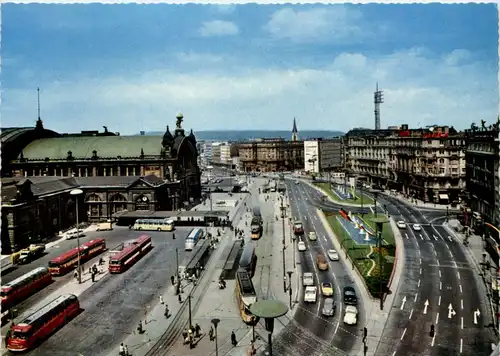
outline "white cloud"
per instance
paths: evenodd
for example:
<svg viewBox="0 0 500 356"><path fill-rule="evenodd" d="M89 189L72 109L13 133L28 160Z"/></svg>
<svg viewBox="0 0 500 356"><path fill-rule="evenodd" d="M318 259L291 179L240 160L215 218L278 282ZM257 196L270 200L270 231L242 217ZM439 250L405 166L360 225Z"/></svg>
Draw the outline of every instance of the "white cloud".
<svg viewBox="0 0 500 356"><path fill-rule="evenodd" d="M198 53L191 51L189 52L182 52L177 54L176 56L179 60L180 62L185 63L203 64L212 63L220 63L223 59L223 57L210 54L202 53Z"/></svg>
<svg viewBox="0 0 500 356"><path fill-rule="evenodd" d="M214 20L214 21L203 22L203 23L199 31L201 36L205 37L222 36L228 36L237 35L239 32L238 26L234 23L229 21Z"/></svg>
<svg viewBox="0 0 500 356"><path fill-rule="evenodd" d="M274 38L281 39L288 39L299 42L314 40L320 40L328 36L329 41L336 40L343 40L349 38L358 37L363 34L363 30L359 27L362 16L360 11L341 6L335 6L328 8L319 8L301 11L297 11L291 8L280 9L274 13L269 21L264 27Z"/></svg>
<svg viewBox="0 0 500 356"><path fill-rule="evenodd" d="M173 124L175 115L180 109L185 115L187 128L201 129L291 128L291 119L297 116L299 129L337 129L346 131L353 127L373 127L373 94L376 80L384 91L385 102L381 106L382 126L406 123L412 125L448 124L461 128L469 127L471 122L483 120L492 121L496 117L498 96L496 77L481 63L446 60L460 52L437 57L423 50L409 50L374 59L359 53L344 53L332 59L330 64L321 68L306 68L290 70L275 70L244 68L238 73L222 70L228 66L224 60L217 62L220 68L216 72L209 70L186 74L165 70L147 72L138 77L109 78L102 80L92 80L60 82L42 86L42 116L47 127L66 132L100 127L105 124L112 130L130 134L143 130L163 130L166 123ZM36 111L25 102L36 103L36 91L5 90L3 94L3 123L24 125L36 119ZM188 60L203 58L204 54L189 53L184 55Z"/></svg>

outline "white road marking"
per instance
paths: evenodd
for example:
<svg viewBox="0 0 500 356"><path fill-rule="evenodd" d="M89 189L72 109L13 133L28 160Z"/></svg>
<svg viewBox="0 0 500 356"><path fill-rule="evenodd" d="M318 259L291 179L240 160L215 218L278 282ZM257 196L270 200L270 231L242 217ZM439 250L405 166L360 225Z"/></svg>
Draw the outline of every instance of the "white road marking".
<svg viewBox="0 0 500 356"><path fill-rule="evenodd" d="M436 235L433 235L434 238L437 242L438 238Z"/></svg>
<svg viewBox="0 0 500 356"><path fill-rule="evenodd" d="M407 328L405 328L400 339L403 340L404 337L407 330Z"/></svg>
<svg viewBox="0 0 500 356"><path fill-rule="evenodd" d="M463 310L464 309L463 306L463 299L461 299L461 309Z"/></svg>
<svg viewBox="0 0 500 356"><path fill-rule="evenodd" d="M412 308L409 316L409 319L411 319L413 313L413 309Z"/></svg>
<svg viewBox="0 0 500 356"><path fill-rule="evenodd" d="M452 240L451 236L448 236L449 241L451 242Z"/></svg>
<svg viewBox="0 0 500 356"><path fill-rule="evenodd" d="M435 338L436 334L435 332L431 342L431 346L433 347L435 343Z"/></svg>
<svg viewBox="0 0 500 356"><path fill-rule="evenodd" d="M460 353L462 353L463 349L463 340L461 337L460 344Z"/></svg>
<svg viewBox="0 0 500 356"><path fill-rule="evenodd" d="M460 272L457 272L457 277L460 281ZM456 262L455 261L455 263L456 263Z"/></svg>
<svg viewBox="0 0 500 356"><path fill-rule="evenodd" d="M438 251L434 250L434 253L437 257L437 252Z"/></svg>
<svg viewBox="0 0 500 356"><path fill-rule="evenodd" d="M421 281L419 278L418 283L418 287L420 287Z"/></svg>
<svg viewBox="0 0 500 356"><path fill-rule="evenodd" d="M340 322L341 321L338 321L334 332L336 334L338 330Z"/></svg>
<svg viewBox="0 0 500 356"><path fill-rule="evenodd" d="M420 264L422 264L422 259L420 257Z"/></svg>
<svg viewBox="0 0 500 356"><path fill-rule="evenodd" d="M442 277L441 272L441 270L439 270L438 272L439 274L440 279Z"/></svg>
<svg viewBox="0 0 500 356"><path fill-rule="evenodd" d="M439 289L442 290L442 282L440 282Z"/></svg>
<svg viewBox="0 0 500 356"><path fill-rule="evenodd" d="M462 285L461 284L459 285L460 293L462 293Z"/></svg>
<svg viewBox="0 0 500 356"><path fill-rule="evenodd" d="M464 320L462 316L461 318L461 329L465 328L464 327Z"/></svg>
<svg viewBox="0 0 500 356"><path fill-rule="evenodd" d="M437 312L435 322L436 326L437 325L439 321L439 312Z"/></svg>
<svg viewBox="0 0 500 356"><path fill-rule="evenodd" d="M448 250L450 250L450 248L448 244L445 245Z"/></svg>
<svg viewBox="0 0 500 356"><path fill-rule="evenodd" d="M422 268L420 268L420 274L422 274Z"/></svg>
<svg viewBox="0 0 500 356"><path fill-rule="evenodd" d="M405 233L406 240L407 239L409 239L408 234Z"/></svg>
<svg viewBox="0 0 500 356"><path fill-rule="evenodd" d="M438 258L436 261L438 266L440 265Z"/></svg>
<svg viewBox="0 0 500 356"><path fill-rule="evenodd" d="M416 293L414 298L414 302L416 302L418 297L418 293Z"/></svg>
<svg viewBox="0 0 500 356"><path fill-rule="evenodd" d="M440 306L441 302L441 296L439 296L438 301L438 306Z"/></svg>
<svg viewBox="0 0 500 356"><path fill-rule="evenodd" d="M423 234L419 234L422 241L423 240L424 240L423 236L421 235Z"/></svg>
<svg viewBox="0 0 500 356"><path fill-rule="evenodd" d="M391 356L395 356L396 355L396 351L394 351Z"/></svg>

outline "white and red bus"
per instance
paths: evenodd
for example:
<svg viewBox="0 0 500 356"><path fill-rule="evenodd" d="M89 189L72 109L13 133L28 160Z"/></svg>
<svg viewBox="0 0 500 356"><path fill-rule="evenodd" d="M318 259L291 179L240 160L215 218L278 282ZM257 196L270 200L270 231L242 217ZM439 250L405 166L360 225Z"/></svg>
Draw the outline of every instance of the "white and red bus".
<svg viewBox="0 0 500 356"><path fill-rule="evenodd" d="M52 277L47 267L39 267L17 278L12 281L1 286L0 294L1 296L1 304L2 310L7 310L43 288L52 282Z"/></svg>
<svg viewBox="0 0 500 356"><path fill-rule="evenodd" d="M109 264L109 273L121 273L125 271L150 250L152 246L151 237L147 235L141 235L138 239L134 241L125 247L119 252L111 256Z"/></svg>
<svg viewBox="0 0 500 356"><path fill-rule="evenodd" d="M57 276L66 274L69 271L75 268L78 264L78 248L75 248L49 261L49 270L52 275L57 275ZM99 238L87 242L80 246L80 263L83 263L96 256L106 250L106 246L105 239Z"/></svg>
<svg viewBox="0 0 500 356"><path fill-rule="evenodd" d="M11 351L25 351L30 349L42 340L49 336L58 328L66 323L79 313L80 309L79 301L75 295L70 294L60 296L33 313L31 312L20 320L22 321L12 325L7 336L7 348Z"/></svg>

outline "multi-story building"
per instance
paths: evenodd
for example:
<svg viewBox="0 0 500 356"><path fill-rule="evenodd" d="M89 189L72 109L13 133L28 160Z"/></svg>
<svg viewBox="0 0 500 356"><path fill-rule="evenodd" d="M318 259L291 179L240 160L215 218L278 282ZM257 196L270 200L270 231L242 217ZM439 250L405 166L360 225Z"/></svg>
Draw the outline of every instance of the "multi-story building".
<svg viewBox="0 0 500 356"><path fill-rule="evenodd" d="M221 147L222 143L220 142L213 142L211 146L212 150L211 151L211 164L215 166L220 166L221 162Z"/></svg>
<svg viewBox="0 0 500 356"><path fill-rule="evenodd" d="M465 136L452 128L436 126L422 129L413 129L409 130L407 124L398 129L374 130L357 129L350 131L347 135L348 153L346 159L349 172L367 177L369 181L379 185L396 189L406 194L427 202L458 203L463 197L465 186Z"/></svg>
<svg viewBox="0 0 500 356"><path fill-rule="evenodd" d="M208 165L212 164L212 142L210 141L204 141L202 145L202 154L201 152L202 157L202 161L204 165Z"/></svg>
<svg viewBox="0 0 500 356"><path fill-rule="evenodd" d="M229 167L229 169L232 165L231 152L231 145L226 142L220 145L220 165L225 167Z"/></svg>
<svg viewBox="0 0 500 356"><path fill-rule="evenodd" d="M500 172L499 157L500 151L499 146L500 130L493 128L488 129L484 128L480 129L475 128L467 131L466 167L466 178L468 194L468 203L473 212L478 213L483 220L498 226L500 225Z"/></svg>
<svg viewBox="0 0 500 356"><path fill-rule="evenodd" d="M312 172L317 173L342 169L342 138L334 138L328 139L318 138L316 139L304 141L304 170L307 172Z"/></svg>

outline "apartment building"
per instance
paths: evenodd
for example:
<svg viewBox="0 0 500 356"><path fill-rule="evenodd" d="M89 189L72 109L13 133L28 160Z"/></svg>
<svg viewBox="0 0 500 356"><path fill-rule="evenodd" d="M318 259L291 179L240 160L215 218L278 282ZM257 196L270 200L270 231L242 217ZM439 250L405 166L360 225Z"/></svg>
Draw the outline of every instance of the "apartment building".
<svg viewBox="0 0 500 356"><path fill-rule="evenodd" d="M476 129L467 131L466 168L466 178L468 194L468 204L472 211L479 214L484 221L491 223L496 226L500 226L500 168L499 159L500 151L499 147L500 139L500 130L493 128L487 129Z"/></svg>
<svg viewBox="0 0 500 356"><path fill-rule="evenodd" d="M346 166L349 172L360 176L364 176L371 182L389 188L398 190L408 195L427 202L444 203L458 203L464 196L466 167L465 160L466 136L452 128L435 126L421 129L408 129L408 125L403 125L399 128L393 128L381 130L356 129L349 132L346 136L347 145Z"/></svg>
<svg viewBox="0 0 500 356"><path fill-rule="evenodd" d="M335 170L339 170L343 166L342 157L342 138L332 138L328 139L318 138L316 139L308 140L304 141L304 170L307 172L312 172L317 173Z"/></svg>
<svg viewBox="0 0 500 356"><path fill-rule="evenodd" d="M282 138L266 138L248 142L238 143L237 145L241 170L245 172L264 172L291 171L304 168L304 145L303 141L288 141Z"/></svg>
<svg viewBox="0 0 500 356"><path fill-rule="evenodd" d="M211 146L211 164L215 166L219 166L221 163L221 145L224 143L218 142L213 142Z"/></svg>

